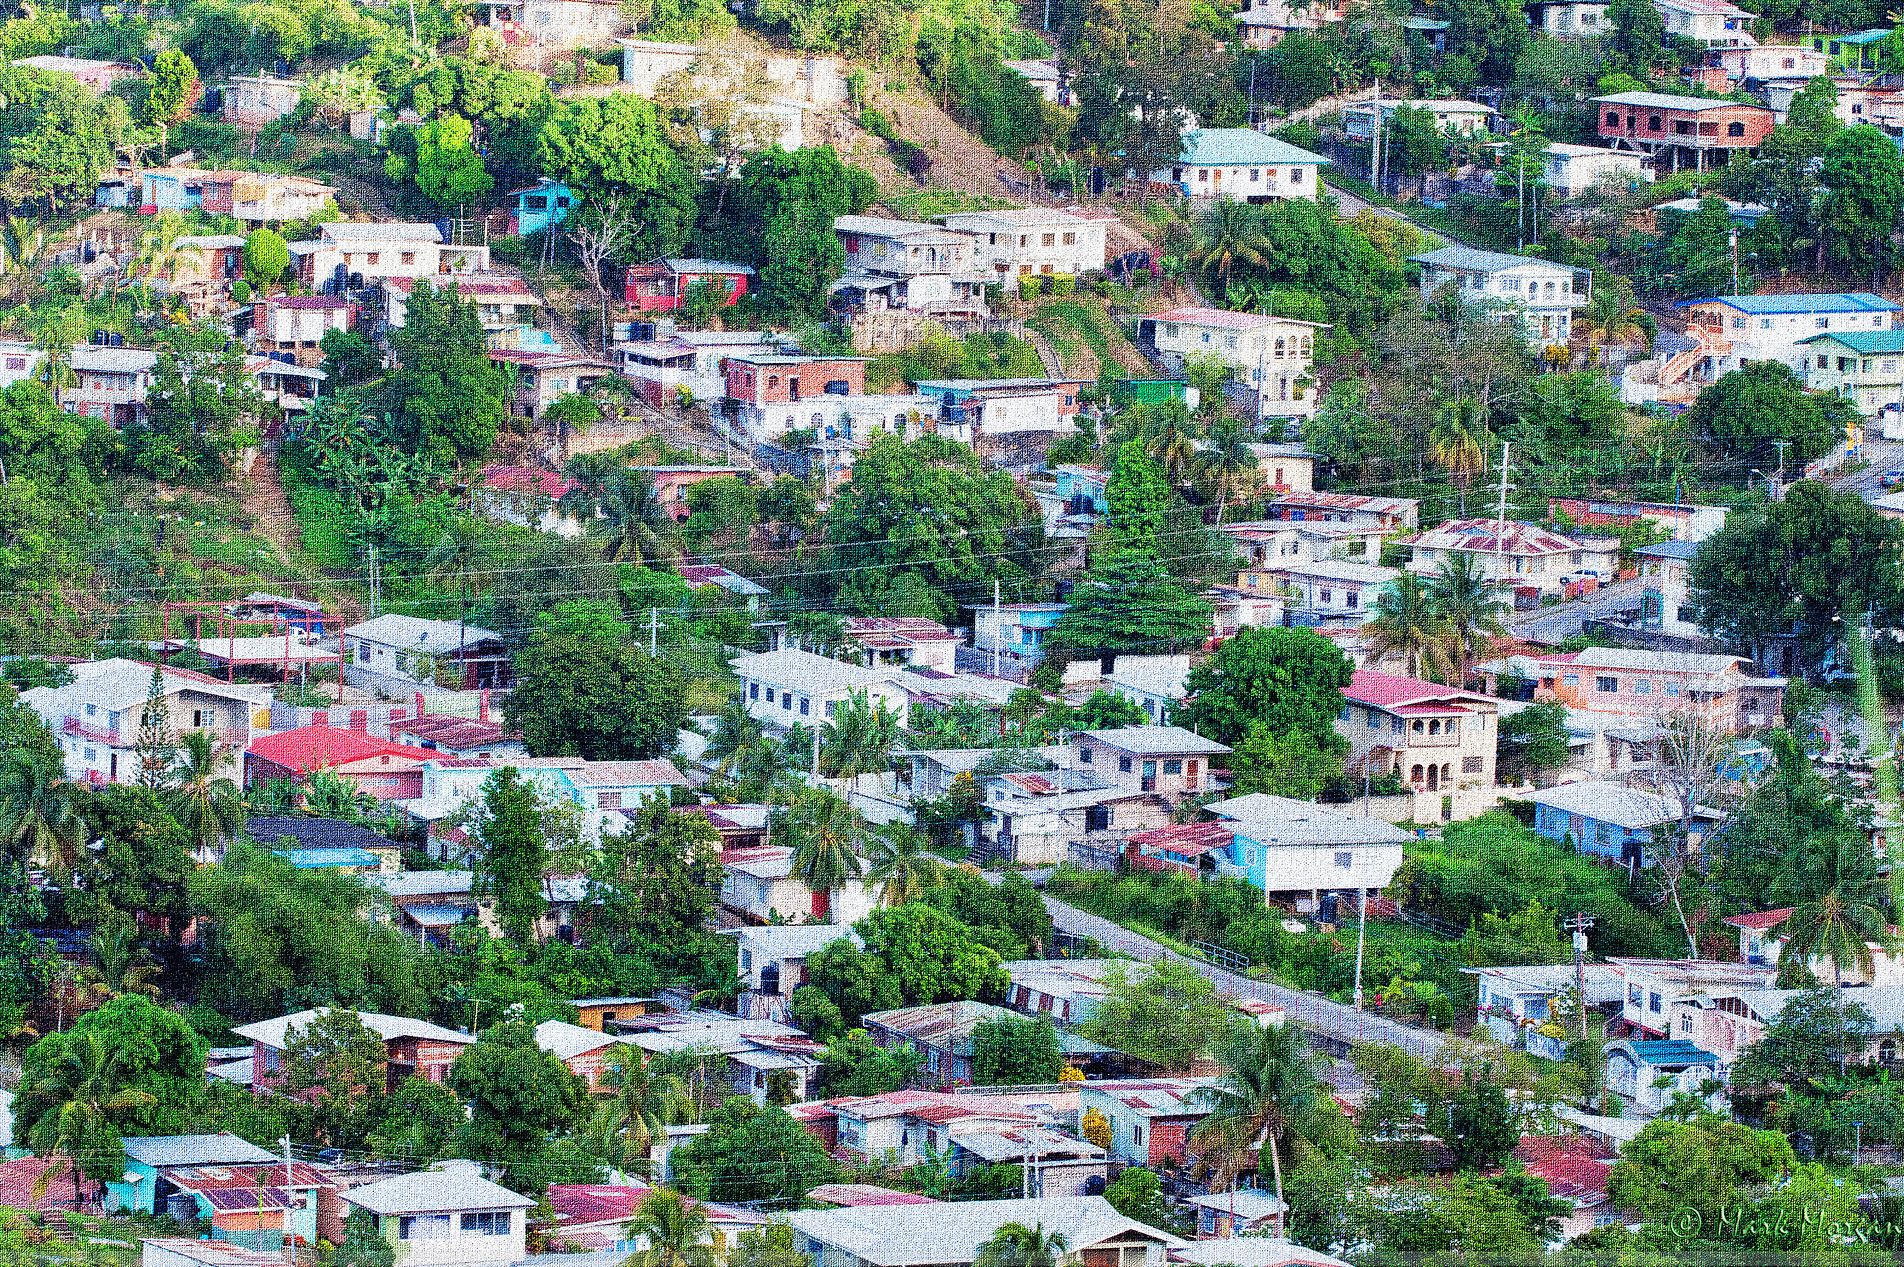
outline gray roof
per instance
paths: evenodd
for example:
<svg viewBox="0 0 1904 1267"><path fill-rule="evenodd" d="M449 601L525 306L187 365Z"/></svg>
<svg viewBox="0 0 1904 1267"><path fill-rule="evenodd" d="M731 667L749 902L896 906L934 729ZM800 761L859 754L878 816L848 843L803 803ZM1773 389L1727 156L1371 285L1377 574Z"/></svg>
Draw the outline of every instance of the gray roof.
<svg viewBox="0 0 1904 1267"><path fill-rule="evenodd" d="M1434 267L1488 273L1496 273L1523 266L1536 265L1548 269L1571 272L1567 267L1544 259L1484 250L1463 246L1450 246L1410 257L1412 261Z"/></svg>
<svg viewBox="0 0 1904 1267"><path fill-rule="evenodd" d="M1061 1235L1074 1255L1111 1238L1134 1234L1172 1248L1184 1244L1179 1238L1121 1215L1101 1196L992 1200L916 1205L870 1206L822 1211L796 1211L788 1217L796 1231L824 1246L836 1247L851 1257L878 1267L971 1263L982 1245L1005 1224L1018 1223Z"/></svg>
<svg viewBox="0 0 1904 1267"><path fill-rule="evenodd" d="M319 231L324 238L334 241L403 240L438 242L443 241L441 232L435 224L415 222L358 222L332 221L319 226Z"/></svg>
<svg viewBox="0 0 1904 1267"><path fill-rule="evenodd" d="M279 1159L276 1155L229 1133L126 1138L122 1141L127 1158L155 1168L200 1165L247 1165L268 1164Z"/></svg>
<svg viewBox="0 0 1904 1267"><path fill-rule="evenodd" d="M60 715L81 714L86 703L112 710L125 710L140 706L149 696L153 665L127 659L116 658L67 666L74 680L62 686L32 688L22 693L22 701L48 719ZM270 700L270 687L218 682L201 676L168 669L162 673L167 695L188 691L261 704Z"/></svg>
<svg viewBox="0 0 1904 1267"><path fill-rule="evenodd" d="M1171 1260L1203 1267L1350 1267L1346 1261L1299 1245L1284 1239L1254 1236L1201 1239L1171 1250Z"/></svg>
<svg viewBox="0 0 1904 1267"><path fill-rule="evenodd" d="M606 1033L557 1019L550 1019L539 1024L534 1031L537 1045L560 1060L566 1060L623 1042L621 1036Z"/></svg>
<svg viewBox="0 0 1904 1267"><path fill-rule="evenodd" d="M346 1202L379 1215L512 1209L526 1209L535 1205L532 1200L483 1178L475 1161L454 1160L437 1163L432 1169L411 1173L348 1189L342 1194Z"/></svg>
<svg viewBox="0 0 1904 1267"><path fill-rule="evenodd" d="M1084 732L1089 738L1117 749L1139 755L1213 755L1229 753L1229 747L1203 737L1183 727L1148 725Z"/></svg>
<svg viewBox="0 0 1904 1267"><path fill-rule="evenodd" d="M1739 668L1746 662L1744 657L1726 654L1678 652L1632 647L1588 647L1573 655L1572 664L1584 668L1607 668L1627 670L1712 674L1724 674Z"/></svg>
<svg viewBox="0 0 1904 1267"><path fill-rule="evenodd" d="M1262 793L1254 793L1213 803L1206 808L1233 824L1237 832L1264 846L1301 846L1386 844L1398 846L1413 836L1384 820L1339 812L1314 803Z"/></svg>
<svg viewBox="0 0 1904 1267"><path fill-rule="evenodd" d="M823 694L838 691L863 690L873 685L894 683L898 670L864 668L800 649L784 648L776 651L738 655L730 662L736 674L802 690L810 694Z"/></svg>
<svg viewBox="0 0 1904 1267"><path fill-rule="evenodd" d="M413 1018L358 1011L355 1015L364 1025L386 1041L398 1038L414 1038L447 1043L469 1044L475 1041L471 1035ZM307 1009L292 1014L233 1028L232 1033L239 1037L282 1050L290 1039L292 1031L305 1029L328 1009Z"/></svg>
<svg viewBox="0 0 1904 1267"><path fill-rule="evenodd" d="M1220 1212L1233 1212L1241 1219L1252 1221L1277 1215L1286 1209L1284 1202L1268 1192L1251 1188L1197 1195L1187 1198L1190 1204Z"/></svg>
<svg viewBox="0 0 1904 1267"><path fill-rule="evenodd" d="M1573 990L1578 983L1575 967L1571 964L1548 964L1463 968L1463 973L1489 979L1492 989L1507 993L1542 995L1553 995ZM1606 964L1584 965L1587 1002L1591 1006L1618 1001L1623 995L1623 979L1615 968Z"/></svg>
<svg viewBox="0 0 1904 1267"><path fill-rule="evenodd" d="M1667 796L1605 780L1586 780L1538 790L1528 794L1527 799L1533 803L1594 820L1611 823L1630 830L1641 830L1674 820L1680 810Z"/></svg>
<svg viewBox="0 0 1904 1267"><path fill-rule="evenodd" d="M70 361L71 369L100 372L133 374L150 372L156 364L157 354L154 350L131 347L82 344L73 346Z"/></svg>
<svg viewBox="0 0 1904 1267"><path fill-rule="evenodd" d="M1682 541L1677 540L1658 543L1636 549L1634 553L1639 556L1665 559L1690 560L1697 552L1701 543L1692 541Z"/></svg>
<svg viewBox="0 0 1904 1267"><path fill-rule="evenodd" d="M770 961L779 961L805 957L844 937L850 937L858 944L859 939L852 926L844 924L804 924L792 925L741 926L728 931L754 954Z"/></svg>
<svg viewBox="0 0 1904 1267"><path fill-rule="evenodd" d="M382 891L393 898L433 895L467 894L472 890L474 879L472 870L423 870L422 871L374 872L360 877L363 882Z"/></svg>
<svg viewBox="0 0 1904 1267"><path fill-rule="evenodd" d="M1695 97L1646 91L1630 91L1595 97L1590 100L1598 104L1628 105L1643 108L1690 111L1701 111L1745 104L1728 99Z"/></svg>
<svg viewBox="0 0 1904 1267"><path fill-rule="evenodd" d="M500 635L490 630L453 621L432 620L394 613L388 613L354 625L342 631L343 635L382 645L441 654L486 641L500 641Z"/></svg>

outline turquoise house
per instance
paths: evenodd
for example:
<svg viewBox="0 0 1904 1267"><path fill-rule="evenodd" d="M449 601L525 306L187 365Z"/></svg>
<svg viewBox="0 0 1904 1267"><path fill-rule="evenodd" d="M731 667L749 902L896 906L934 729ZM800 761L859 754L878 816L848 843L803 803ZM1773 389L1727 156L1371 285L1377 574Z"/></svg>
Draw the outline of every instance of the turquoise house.
<svg viewBox="0 0 1904 1267"><path fill-rule="evenodd" d="M106 1184L106 1204L110 1211L171 1216L180 1220L209 1223L211 1239L271 1251L279 1250L287 1238L316 1244L319 1189L331 1186L319 1172L304 1162L290 1162L230 1134L130 1138L123 1141L127 1160L122 1178Z"/></svg>
<svg viewBox="0 0 1904 1267"><path fill-rule="evenodd" d="M527 236L561 224L565 221L577 200L571 188L561 181L541 176L535 185L510 192L507 196L511 199L510 232L518 236Z"/></svg>
<svg viewBox="0 0 1904 1267"><path fill-rule="evenodd" d="M1107 491L1108 475L1103 469L1090 466L1065 465L1054 468L1057 496L1064 501L1070 514L1094 513L1102 516L1108 513Z"/></svg>

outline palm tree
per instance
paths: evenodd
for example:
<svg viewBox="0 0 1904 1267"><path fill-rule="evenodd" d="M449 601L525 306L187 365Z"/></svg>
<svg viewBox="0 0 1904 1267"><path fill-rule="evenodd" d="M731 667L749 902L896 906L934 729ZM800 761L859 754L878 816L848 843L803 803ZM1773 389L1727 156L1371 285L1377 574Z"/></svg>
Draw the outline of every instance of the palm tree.
<svg viewBox="0 0 1904 1267"><path fill-rule="evenodd" d="M84 312L73 308L46 308L36 313L33 328L33 345L41 357L36 377L53 393L78 385L72 366L73 345L85 338L87 325Z"/></svg>
<svg viewBox="0 0 1904 1267"><path fill-rule="evenodd" d="M124 1164L119 1122L128 1112L154 1104L155 1097L144 1091L121 1087L126 1078L127 1049L109 1042L98 1031L78 1030L68 1036L53 1064L20 1091L23 1102L45 1106L34 1125L30 1141L36 1152L65 1158L72 1169L75 1205L82 1200L81 1172L96 1178L117 1177Z"/></svg>
<svg viewBox="0 0 1904 1267"><path fill-rule="evenodd" d="M1365 626L1371 659L1378 661L1390 656L1400 656L1407 676L1417 677L1424 671L1443 674L1449 665L1450 630L1418 575L1405 571L1379 593L1372 608L1373 615Z"/></svg>
<svg viewBox="0 0 1904 1267"><path fill-rule="evenodd" d="M483 526L473 516L462 515L453 517L435 542L426 558L427 573L434 579L455 578L459 594L459 643L458 647L459 687L463 684L465 662L466 624L471 595L472 579L483 551L486 535Z"/></svg>
<svg viewBox="0 0 1904 1267"><path fill-rule="evenodd" d="M1486 409L1474 397L1460 396L1443 402L1437 409L1428 437L1428 450L1430 458L1448 472L1452 481L1464 492L1475 475L1485 470L1492 439L1487 427Z"/></svg>
<svg viewBox="0 0 1904 1267"><path fill-rule="evenodd" d="M719 1267L720 1257L712 1245L709 1220L701 1208L670 1189L657 1188L645 1196L627 1227L627 1238L643 1241L646 1247L626 1260L629 1267Z"/></svg>
<svg viewBox="0 0 1904 1267"><path fill-rule="evenodd" d="M35 219L8 214L0 224L0 276L6 279L5 289L10 302L20 302L42 273L44 262L50 243L45 227Z"/></svg>
<svg viewBox="0 0 1904 1267"><path fill-rule="evenodd" d="M1647 334L1642 322L1643 310L1636 305L1631 282L1622 276L1608 273L1602 285L1597 279L1588 305L1584 313L1583 331L1588 341L1590 357L1597 353L1601 363L1605 363L1605 350L1612 346L1624 346L1643 341Z"/></svg>
<svg viewBox="0 0 1904 1267"><path fill-rule="evenodd" d="M1045 1231L1041 1224L1033 1226L1012 1222L1001 1226L980 1247L974 1261L974 1267L1060 1267L1069 1248L1067 1240L1061 1233Z"/></svg>
<svg viewBox="0 0 1904 1267"><path fill-rule="evenodd" d="M1874 947L1885 948L1894 940L1890 931L1893 896L1887 882L1880 877L1870 848L1857 834L1846 832L1804 848L1791 883L1799 896L1781 929L1785 940L1779 956L1782 984L1794 984L1812 960L1830 961L1834 986L1842 991L1846 966L1862 978L1870 981L1874 972Z"/></svg>
<svg viewBox="0 0 1904 1267"><path fill-rule="evenodd" d="M1277 1199L1283 1199L1281 1148L1285 1139L1298 1139L1321 1101L1322 1091L1313 1056L1300 1029L1294 1025L1235 1024L1219 1042L1215 1055L1224 1073L1201 1093L1211 1112L1188 1137L1201 1165L1225 1185L1233 1185L1239 1173L1260 1166L1260 1152L1268 1149Z"/></svg>
<svg viewBox="0 0 1904 1267"><path fill-rule="evenodd" d="M1487 577L1475 554L1463 552L1447 557L1428 583L1429 598L1435 610L1446 624L1457 659L1457 685L1465 684L1467 673L1483 641L1506 637L1507 631L1502 618L1509 610L1509 604L1501 598L1498 585Z"/></svg>
<svg viewBox="0 0 1904 1267"><path fill-rule="evenodd" d="M13 855L29 863L71 870L85 838L85 828L75 803L72 785L66 779L63 764L57 756L17 749L0 766L0 839Z"/></svg>
<svg viewBox="0 0 1904 1267"><path fill-rule="evenodd" d="M571 488L557 500L556 506L562 513L589 520L597 515L605 498L608 485L624 468L620 460L605 451L574 455L563 465L563 473L571 482Z"/></svg>
<svg viewBox="0 0 1904 1267"><path fill-rule="evenodd" d="M1184 474L1196 460L1198 451L1196 429L1187 411L1179 408L1158 411L1156 427L1145 439L1145 453L1161 466L1166 477L1173 485L1181 483Z"/></svg>
<svg viewBox="0 0 1904 1267"><path fill-rule="evenodd" d="M200 857L208 856L213 844L242 830L246 816L242 794L232 780L218 776L217 767L223 750L208 730L195 730L181 736L178 760L173 772L169 802L173 813L192 840Z"/></svg>
<svg viewBox="0 0 1904 1267"><path fill-rule="evenodd" d="M1199 455L1196 463L1199 474L1216 492L1218 503L1216 526L1223 525L1229 502L1241 491L1258 486L1262 483L1262 465L1254 450L1250 430L1238 420L1226 417L1211 426L1207 444Z"/></svg>
<svg viewBox="0 0 1904 1267"><path fill-rule="evenodd" d="M892 750L899 740L901 728L898 715L882 700L872 701L865 691L852 691L837 705L834 715L823 723L821 730L821 768L841 780L845 790L849 790L861 774L887 772L892 766Z"/></svg>
<svg viewBox="0 0 1904 1267"><path fill-rule="evenodd" d="M138 994L157 999L161 992L154 979L161 971L150 951L140 943L132 919L122 916L100 921L90 942L95 967L103 984L114 994Z"/></svg>
<svg viewBox="0 0 1904 1267"><path fill-rule="evenodd" d="M748 710L744 700L735 694L726 701L716 718L715 731L703 753L703 758L712 761L721 772L732 775L739 764L742 753L764 735L764 727Z"/></svg>
<svg viewBox="0 0 1904 1267"><path fill-rule="evenodd" d="M1190 257L1192 265L1218 293L1226 292L1237 269L1263 269L1269 266L1269 244L1263 229L1263 215L1256 207L1240 199L1218 199L1197 223L1196 242Z"/></svg>
<svg viewBox="0 0 1904 1267"><path fill-rule="evenodd" d="M944 863L928 850L924 836L904 823L893 823L867 837L866 845L868 865L866 879L880 885L882 903L895 906L919 899L944 878Z"/></svg>
<svg viewBox="0 0 1904 1267"><path fill-rule="evenodd" d="M652 479L644 474L621 472L611 477L603 489L599 520L591 525L604 540L603 553L607 560L624 560L640 568L647 559L662 553L673 525L657 493Z"/></svg>
<svg viewBox="0 0 1904 1267"><path fill-rule="evenodd" d="M862 862L857 849L865 831L858 815L842 798L818 787L803 792L785 812L781 823L782 843L792 847L792 875L811 890L813 917L823 920L829 918L831 893L862 873Z"/></svg>

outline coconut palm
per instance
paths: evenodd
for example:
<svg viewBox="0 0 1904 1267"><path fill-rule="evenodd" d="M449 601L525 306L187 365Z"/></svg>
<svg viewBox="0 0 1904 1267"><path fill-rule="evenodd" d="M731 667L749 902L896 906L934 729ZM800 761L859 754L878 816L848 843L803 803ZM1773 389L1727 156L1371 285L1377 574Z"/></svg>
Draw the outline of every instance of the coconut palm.
<svg viewBox="0 0 1904 1267"><path fill-rule="evenodd" d="M73 346L86 337L87 324L85 314L76 308L45 308L35 313L32 334L33 345L41 358L35 377L53 392L76 386L78 381L72 366Z"/></svg>
<svg viewBox="0 0 1904 1267"><path fill-rule="evenodd" d="M974 1267L1059 1267L1069 1247L1066 1238L1060 1233L1046 1231L1040 1223L1034 1227L1012 1221L1001 1226L980 1247L974 1261Z"/></svg>
<svg viewBox="0 0 1904 1267"><path fill-rule="evenodd" d="M1476 398L1461 396L1443 402L1437 409L1428 436L1428 452L1431 459L1448 472L1452 481L1464 491L1475 475L1485 470L1492 441L1487 425L1486 410Z"/></svg>
<svg viewBox="0 0 1904 1267"><path fill-rule="evenodd" d="M1161 467L1166 477L1173 485L1181 483L1184 475L1197 459L1198 449L1196 429L1187 411L1179 408L1158 411L1155 428L1144 440L1146 454Z"/></svg>
<svg viewBox="0 0 1904 1267"><path fill-rule="evenodd" d="M852 691L837 706L833 716L825 720L821 728L821 770L841 780L847 790L861 774L887 772L892 766L892 751L900 738L901 726L898 715L882 700L874 701L863 691Z"/></svg>
<svg viewBox="0 0 1904 1267"><path fill-rule="evenodd" d="M942 861L927 848L925 837L905 823L892 823L868 837L866 843L868 881L880 885L882 903L895 906L919 899L943 879L945 867Z"/></svg>
<svg viewBox="0 0 1904 1267"><path fill-rule="evenodd" d="M124 1087L130 1054L125 1047L110 1043L98 1031L80 1030L68 1035L53 1063L20 1091L21 1102L41 1108L28 1140L37 1153L65 1158L72 1171L75 1205L82 1200L81 1173L97 1179L118 1178L124 1163L120 1124L130 1112L155 1103L152 1094Z"/></svg>
<svg viewBox="0 0 1904 1267"><path fill-rule="evenodd" d="M201 855L208 854L215 843L242 830L246 818L243 797L235 783L216 772L223 749L209 731L197 730L185 733L180 739L177 762L173 769L168 800L173 813Z"/></svg>
<svg viewBox="0 0 1904 1267"><path fill-rule="evenodd" d="M657 493L652 479L644 474L622 471L611 476L603 487L598 519L589 525L603 541L603 554L606 559L626 561L638 567L664 551L673 525Z"/></svg>
<svg viewBox="0 0 1904 1267"><path fill-rule="evenodd" d="M1804 848L1790 884L1798 900L1781 928L1785 941L1780 953L1780 976L1789 984L1814 960L1830 962L1834 986L1842 990L1846 968L1868 981L1874 973L1874 947L1887 948L1893 940L1890 930L1893 897L1889 886L1879 874L1871 850L1856 833L1844 833Z"/></svg>
<svg viewBox="0 0 1904 1267"><path fill-rule="evenodd" d="M4 278L5 291L10 302L19 303L44 270L45 259L51 243L44 225L35 219L8 214L0 224L0 278Z"/></svg>
<svg viewBox="0 0 1904 1267"><path fill-rule="evenodd" d="M75 803L72 785L66 780L63 764L57 756L17 749L0 764L0 841L13 856L32 864L71 870L85 838L85 828Z"/></svg>
<svg viewBox="0 0 1904 1267"><path fill-rule="evenodd" d="M1263 215L1257 207L1237 199L1217 199L1196 225L1196 242L1191 254L1191 265L1220 293L1227 289L1238 270L1264 269L1270 263L1270 246L1263 227Z"/></svg>
<svg viewBox="0 0 1904 1267"><path fill-rule="evenodd" d="M744 700L738 694L729 698L717 715L715 731L702 755L724 774L733 774L744 751L763 737L764 727L749 711Z"/></svg>
<svg viewBox="0 0 1904 1267"><path fill-rule="evenodd" d="M1260 486L1262 482L1262 466L1254 450L1250 430L1238 420L1226 417L1211 427L1207 443L1196 459L1197 473L1216 494L1218 505L1216 525L1223 525L1229 503L1241 492Z"/></svg>
<svg viewBox="0 0 1904 1267"><path fill-rule="evenodd" d="M1589 354L1604 363L1606 349L1615 346L1625 346L1645 341L1647 328L1642 324L1643 310L1636 303L1631 282L1625 278L1614 274L1606 274L1603 281L1597 278L1593 293L1583 315L1583 332L1588 342Z"/></svg>
<svg viewBox="0 0 1904 1267"><path fill-rule="evenodd" d="M426 569L433 579L454 579L459 587L458 660L459 670L464 666L467 615L478 569L485 548L486 534L480 522L474 516L460 515L453 518L437 538L425 560ZM459 672L459 687L463 675Z"/></svg>
<svg viewBox="0 0 1904 1267"><path fill-rule="evenodd" d="M1299 1140L1320 1104L1323 1095L1312 1051L1296 1025L1235 1024L1219 1041L1215 1055L1223 1071L1215 1083L1203 1089L1202 1100L1212 1110L1188 1137L1201 1167L1211 1173L1221 1185L1232 1185L1241 1173L1259 1167L1261 1151L1268 1150L1276 1197L1283 1198L1281 1153L1284 1143Z"/></svg>
<svg viewBox="0 0 1904 1267"><path fill-rule="evenodd" d="M1501 598L1499 586L1487 577L1475 554L1464 552L1448 556L1428 583L1429 596L1435 610L1446 624L1456 658L1457 684L1464 684L1470 667L1485 641L1508 636L1502 618L1509 610L1509 604Z"/></svg>
<svg viewBox="0 0 1904 1267"><path fill-rule="evenodd" d="M1423 671L1444 675L1450 664L1451 633L1447 621L1441 616L1420 577L1405 571L1380 592L1371 609L1374 614L1364 627L1372 660L1400 656L1407 676L1419 676Z"/></svg>
<svg viewBox="0 0 1904 1267"><path fill-rule="evenodd" d="M645 1247L625 1260L629 1267L719 1267L720 1258L712 1243L709 1219L699 1206L690 1202L677 1192L658 1187L644 1197L626 1228L627 1238L642 1242Z"/></svg>
<svg viewBox="0 0 1904 1267"><path fill-rule="evenodd" d="M103 985L114 994L138 994L157 999L161 992L155 980L161 970L149 950L139 942L135 925L129 917L118 916L100 921L89 943L95 966Z"/></svg>
<svg viewBox="0 0 1904 1267"><path fill-rule="evenodd" d="M832 893L862 873L863 864L858 849L865 828L858 814L840 797L823 789L805 789L782 815L778 828L782 842L792 848L792 875L812 892L811 913L820 920L830 917Z"/></svg>

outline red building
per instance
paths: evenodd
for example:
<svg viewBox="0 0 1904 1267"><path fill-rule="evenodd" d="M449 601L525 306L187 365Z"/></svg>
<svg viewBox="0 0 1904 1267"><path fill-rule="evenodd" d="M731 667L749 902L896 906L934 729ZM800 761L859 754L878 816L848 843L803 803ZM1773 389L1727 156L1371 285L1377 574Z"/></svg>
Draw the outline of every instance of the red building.
<svg viewBox="0 0 1904 1267"><path fill-rule="evenodd" d="M747 293L756 270L743 264L707 259L672 258L630 267L625 274L624 299L639 312L667 312L679 309L693 285L706 282L718 288L723 294L722 306L731 306Z"/></svg>
<svg viewBox="0 0 1904 1267"><path fill-rule="evenodd" d="M1653 155L1658 164L1673 172L1686 165L1701 170L1711 165L1724 165L1735 152L1754 152L1774 127L1774 114L1767 107L1714 98L1701 98L1641 91L1612 94L1593 99L1599 123L1598 134L1613 148L1643 150Z"/></svg>
<svg viewBox="0 0 1904 1267"><path fill-rule="evenodd" d="M726 393L729 398L754 406L795 402L827 395L864 395L865 360L861 358L831 358L790 355L756 355L729 359L726 370Z"/></svg>
<svg viewBox="0 0 1904 1267"><path fill-rule="evenodd" d="M247 789L274 778L300 782L317 769L325 769L352 784L357 790L381 801L409 800L422 796L422 762L441 758L441 753L370 736L362 732L311 725L258 738L246 749L244 775Z"/></svg>

